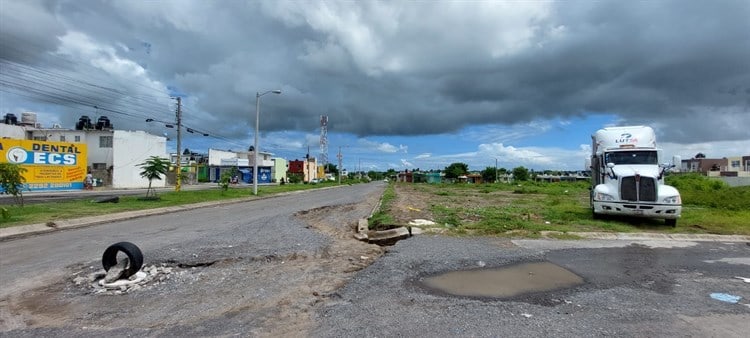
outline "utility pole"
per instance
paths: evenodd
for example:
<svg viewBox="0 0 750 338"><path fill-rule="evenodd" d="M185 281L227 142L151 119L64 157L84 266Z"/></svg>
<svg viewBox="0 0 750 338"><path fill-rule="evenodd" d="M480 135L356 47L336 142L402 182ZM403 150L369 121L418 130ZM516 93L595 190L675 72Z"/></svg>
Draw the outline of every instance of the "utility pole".
<svg viewBox="0 0 750 338"><path fill-rule="evenodd" d="M496 157L495 162L495 168L496 178L494 183L497 183L498 181L498 161Z"/></svg>
<svg viewBox="0 0 750 338"><path fill-rule="evenodd" d="M341 146L339 146L339 151L337 156L338 160L338 183L341 184L342 165L342 161Z"/></svg>
<svg viewBox="0 0 750 338"><path fill-rule="evenodd" d="M176 97L177 103L176 118L177 126L177 141L176 174L176 182L175 191L178 192L181 190L181 97Z"/></svg>

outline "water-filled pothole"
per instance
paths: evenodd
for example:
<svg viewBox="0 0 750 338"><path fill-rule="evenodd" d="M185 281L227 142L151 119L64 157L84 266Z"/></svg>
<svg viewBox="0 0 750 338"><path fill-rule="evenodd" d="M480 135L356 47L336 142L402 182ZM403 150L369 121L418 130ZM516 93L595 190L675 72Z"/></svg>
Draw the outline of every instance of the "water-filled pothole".
<svg viewBox="0 0 750 338"><path fill-rule="evenodd" d="M458 296L479 297L508 298L524 294L542 292L568 288L583 284L584 280L576 274L557 265L547 262L534 262L496 268L458 271L454 271L427 278L422 282L428 287L449 294Z"/></svg>

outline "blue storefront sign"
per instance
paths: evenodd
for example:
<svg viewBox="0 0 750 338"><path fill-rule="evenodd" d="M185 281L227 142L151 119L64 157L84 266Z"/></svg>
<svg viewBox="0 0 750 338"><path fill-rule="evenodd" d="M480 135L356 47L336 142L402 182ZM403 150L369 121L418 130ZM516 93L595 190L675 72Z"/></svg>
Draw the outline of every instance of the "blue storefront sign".
<svg viewBox="0 0 750 338"><path fill-rule="evenodd" d="M258 174L259 178L258 183L261 184L267 183L271 183L272 179L271 172L271 167L258 167ZM253 183L253 171L251 167L247 169L241 169L240 171L242 174L242 180L247 183Z"/></svg>

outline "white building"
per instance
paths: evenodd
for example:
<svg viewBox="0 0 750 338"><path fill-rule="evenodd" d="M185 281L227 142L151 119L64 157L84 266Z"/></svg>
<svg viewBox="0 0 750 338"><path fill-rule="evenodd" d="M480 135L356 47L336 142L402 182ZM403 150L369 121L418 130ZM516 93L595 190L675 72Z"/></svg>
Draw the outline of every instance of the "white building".
<svg viewBox="0 0 750 338"><path fill-rule="evenodd" d="M146 188L149 184L148 180L140 176L142 169L139 165L152 156L167 157L166 144L166 137L149 134L143 131L126 131L107 129L90 129L76 130L57 127L53 128L40 128L39 122L31 125L13 125L0 123L0 137L8 138L60 142L83 143L87 144L87 170L91 172L95 179L101 180L102 184L109 185L113 188ZM152 181L152 187L165 187L166 179Z"/></svg>

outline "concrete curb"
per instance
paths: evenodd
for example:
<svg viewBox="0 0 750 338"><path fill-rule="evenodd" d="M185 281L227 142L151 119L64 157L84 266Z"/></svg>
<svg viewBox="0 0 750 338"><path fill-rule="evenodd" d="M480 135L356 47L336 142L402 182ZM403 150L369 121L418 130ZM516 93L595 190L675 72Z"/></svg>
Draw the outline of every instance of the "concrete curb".
<svg viewBox="0 0 750 338"><path fill-rule="evenodd" d="M131 211L86 217L76 219L60 220L52 222L23 225L0 228L0 241L8 240L32 235L91 226L113 222L133 219L142 217L174 213L186 210L247 202L256 200L260 200L302 193L311 189L299 190L258 197L253 196L227 200L214 201L151 209ZM334 186L332 187L317 188L322 190L336 188L340 186Z"/></svg>
<svg viewBox="0 0 750 338"><path fill-rule="evenodd" d="M565 233L553 231L541 231L543 237L552 237L549 235L562 234L571 235L589 239L620 240L632 241L653 240L688 241L700 241L723 242L750 242L750 236L740 235L726 235L704 234L672 234L650 233L613 233L591 232L569 232Z"/></svg>

